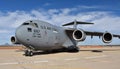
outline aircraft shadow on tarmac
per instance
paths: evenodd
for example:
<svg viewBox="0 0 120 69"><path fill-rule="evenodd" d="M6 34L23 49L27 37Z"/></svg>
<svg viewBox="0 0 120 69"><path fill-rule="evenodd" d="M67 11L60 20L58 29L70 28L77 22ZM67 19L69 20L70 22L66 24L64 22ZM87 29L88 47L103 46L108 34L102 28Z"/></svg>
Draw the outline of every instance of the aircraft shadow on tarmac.
<svg viewBox="0 0 120 69"><path fill-rule="evenodd" d="M34 52L34 56L37 55L46 55L59 53L78 53L76 52L72 52L62 51L58 51L46 52L43 51L39 52ZM24 54L23 54L24 56L26 55Z"/></svg>
<svg viewBox="0 0 120 69"><path fill-rule="evenodd" d="M34 56L37 55L46 55L50 54L63 53L76 53L78 52L74 52L62 51L57 51L47 52L49 51L45 52L41 51L42 52L34 52ZM96 50L98 49L93 50L89 50L85 49L87 50L80 50L79 52L89 51L92 52L96 52L101 53L105 51L120 51L120 49L104 49ZM24 50L16 50L16 52L24 52ZM23 55L25 55L24 53Z"/></svg>
<svg viewBox="0 0 120 69"><path fill-rule="evenodd" d="M120 51L120 49L101 49L99 50L81 50L78 52L82 51L88 51L101 53L105 51ZM65 52L67 51L56 51L52 52L38 52L33 55L45 55L50 54L63 53L67 53ZM78 53L76 52L67 52L68 53Z"/></svg>
<svg viewBox="0 0 120 69"><path fill-rule="evenodd" d="M120 51L120 49L103 49L97 50L98 49L94 50L79 50L82 51L86 51L97 52L109 51Z"/></svg>

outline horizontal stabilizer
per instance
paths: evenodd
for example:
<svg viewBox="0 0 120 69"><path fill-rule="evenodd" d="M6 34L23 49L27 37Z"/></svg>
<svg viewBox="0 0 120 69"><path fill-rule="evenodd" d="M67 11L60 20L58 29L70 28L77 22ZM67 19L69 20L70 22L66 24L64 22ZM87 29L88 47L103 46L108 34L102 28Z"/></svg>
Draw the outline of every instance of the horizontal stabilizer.
<svg viewBox="0 0 120 69"><path fill-rule="evenodd" d="M76 21L76 24L93 24L95 23L83 22ZM72 22L61 25L63 26L74 25L75 22L74 21Z"/></svg>

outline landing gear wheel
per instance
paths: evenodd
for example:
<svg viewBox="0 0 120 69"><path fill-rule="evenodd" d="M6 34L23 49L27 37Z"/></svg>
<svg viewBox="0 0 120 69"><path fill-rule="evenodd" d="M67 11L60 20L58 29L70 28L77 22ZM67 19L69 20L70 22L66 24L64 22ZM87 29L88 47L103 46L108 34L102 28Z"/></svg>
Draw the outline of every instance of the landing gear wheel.
<svg viewBox="0 0 120 69"><path fill-rule="evenodd" d="M78 47L74 49L74 52L79 52L79 48Z"/></svg>
<svg viewBox="0 0 120 69"><path fill-rule="evenodd" d="M33 52L31 50L29 53L29 56L33 56Z"/></svg>
<svg viewBox="0 0 120 69"><path fill-rule="evenodd" d="M25 56L33 56L33 54L34 56L33 51L30 51L26 50L25 52Z"/></svg>
<svg viewBox="0 0 120 69"><path fill-rule="evenodd" d="M70 46L69 48L68 46L68 51L71 52L79 52L79 48L76 46Z"/></svg>
<svg viewBox="0 0 120 69"><path fill-rule="evenodd" d="M29 51L27 49L25 52L25 56L28 56Z"/></svg>

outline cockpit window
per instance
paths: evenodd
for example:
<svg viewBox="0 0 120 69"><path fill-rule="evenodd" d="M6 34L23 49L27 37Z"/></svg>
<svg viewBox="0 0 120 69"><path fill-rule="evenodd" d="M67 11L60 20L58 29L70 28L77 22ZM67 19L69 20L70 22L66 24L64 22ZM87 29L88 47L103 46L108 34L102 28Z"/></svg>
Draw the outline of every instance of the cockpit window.
<svg viewBox="0 0 120 69"><path fill-rule="evenodd" d="M37 23L30 23L29 25L33 26L34 27L38 27Z"/></svg>
<svg viewBox="0 0 120 69"><path fill-rule="evenodd" d="M23 25L29 25L29 23L23 23Z"/></svg>
<svg viewBox="0 0 120 69"><path fill-rule="evenodd" d="M36 23L24 23L21 25L29 25L35 27L37 27L38 29L38 24Z"/></svg>
<svg viewBox="0 0 120 69"><path fill-rule="evenodd" d="M37 23L34 23L36 27L38 27Z"/></svg>
<svg viewBox="0 0 120 69"><path fill-rule="evenodd" d="M35 26L34 23L30 23L31 26Z"/></svg>

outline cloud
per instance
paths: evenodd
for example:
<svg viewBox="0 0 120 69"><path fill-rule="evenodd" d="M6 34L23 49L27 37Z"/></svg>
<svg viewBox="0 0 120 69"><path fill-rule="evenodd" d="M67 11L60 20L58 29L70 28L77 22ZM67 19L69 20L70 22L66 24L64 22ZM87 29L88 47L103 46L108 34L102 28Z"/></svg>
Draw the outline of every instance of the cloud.
<svg viewBox="0 0 120 69"><path fill-rule="evenodd" d="M62 24L70 22L76 19L76 20L80 21L84 21L91 22L95 23L95 25L86 25L84 26L82 25L78 27L82 28L86 30L95 31L103 31L103 33L106 29L107 30L113 33L118 33L119 35L120 31L119 33L120 24L119 26L120 22L120 16L115 15L109 12L98 11L86 12L80 12L76 10L79 8L65 8L61 9L53 9L45 10L41 9L28 11L21 11L19 10L11 12L7 11L9 12L2 12L1 10L0 15L0 33L3 34L5 34L9 36L12 35L14 35L15 32L14 32L16 28L24 22L24 21L36 19L46 21L52 23L50 24L58 25L62 25ZM6 39L3 38L2 40L6 40ZM9 42L7 41L4 43ZM2 36L6 37L4 35Z"/></svg>
<svg viewBox="0 0 120 69"><path fill-rule="evenodd" d="M97 28L95 27L98 26L97 29L97 30L101 30L105 31L105 30L116 33L120 34L119 30L120 26L119 23L120 25L120 17L118 17L109 15L107 16L106 16L97 20L92 21L95 23L96 23L93 27L93 28Z"/></svg>
<svg viewBox="0 0 120 69"><path fill-rule="evenodd" d="M0 34L5 34L10 32L11 31L5 30L0 30Z"/></svg>
<svg viewBox="0 0 120 69"><path fill-rule="evenodd" d="M46 3L42 6L50 6L52 4L48 3Z"/></svg>
<svg viewBox="0 0 120 69"><path fill-rule="evenodd" d="M90 6L80 5L82 6L78 6L78 8L83 9L94 9L101 8L101 6Z"/></svg>

